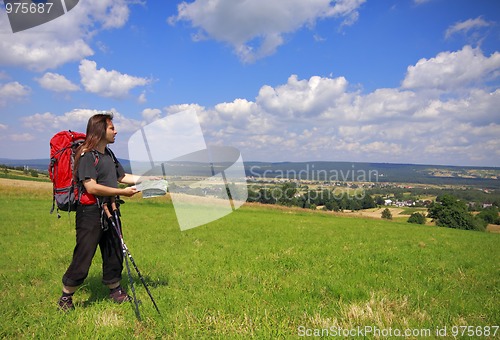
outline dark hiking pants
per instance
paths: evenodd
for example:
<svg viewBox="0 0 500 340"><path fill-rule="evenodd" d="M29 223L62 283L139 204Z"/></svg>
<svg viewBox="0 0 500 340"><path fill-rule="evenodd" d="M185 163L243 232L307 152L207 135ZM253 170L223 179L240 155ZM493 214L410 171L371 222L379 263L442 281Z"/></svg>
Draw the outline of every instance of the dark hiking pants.
<svg viewBox="0 0 500 340"><path fill-rule="evenodd" d="M62 281L64 285L73 287L81 285L87 276L98 245L100 249L102 258L102 272L103 270L102 282L106 285L112 284L121 280L121 275L123 268L123 258L122 247L114 229L110 225L105 232L101 225L101 213L98 205L78 205L76 215L76 245L74 249L72 262L63 277Z"/></svg>

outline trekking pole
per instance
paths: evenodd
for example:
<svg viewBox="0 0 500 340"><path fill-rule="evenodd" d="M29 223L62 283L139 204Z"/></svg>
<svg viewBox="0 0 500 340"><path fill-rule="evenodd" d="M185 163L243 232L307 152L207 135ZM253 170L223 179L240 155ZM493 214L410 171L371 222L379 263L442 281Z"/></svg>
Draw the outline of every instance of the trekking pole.
<svg viewBox="0 0 500 340"><path fill-rule="evenodd" d="M141 321L141 317L138 305L138 301L136 295L130 268L127 257L127 249L125 244L124 244L122 235L120 230L117 224L115 223L107 205L108 204L103 204L103 209L108 219L112 225L119 236L122 247L123 256L125 257L126 266L130 284L133 295L133 297L135 308L135 313L138 320ZM118 219L116 218L118 224Z"/></svg>
<svg viewBox="0 0 500 340"><path fill-rule="evenodd" d="M161 315L160 311L149 289L145 280L135 262L130 251L126 245L123 239L123 237L121 231L121 224L116 207L116 205L113 201L112 206L115 218L117 222L117 229L120 230L119 236L123 247L126 252L140 279L155 308L157 312Z"/></svg>

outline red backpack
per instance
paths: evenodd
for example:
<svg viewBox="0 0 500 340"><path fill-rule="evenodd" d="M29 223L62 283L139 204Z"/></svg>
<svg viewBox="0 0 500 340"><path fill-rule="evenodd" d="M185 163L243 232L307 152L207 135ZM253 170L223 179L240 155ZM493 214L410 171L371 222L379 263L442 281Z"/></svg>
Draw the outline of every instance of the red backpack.
<svg viewBox="0 0 500 340"><path fill-rule="evenodd" d="M76 149L85 141L86 134L69 130L56 133L50 140L50 163L48 169L49 175L53 185L53 203L51 212L52 214L57 203L57 210L68 211L76 211L76 204L78 200L78 186L73 177L73 168Z"/></svg>

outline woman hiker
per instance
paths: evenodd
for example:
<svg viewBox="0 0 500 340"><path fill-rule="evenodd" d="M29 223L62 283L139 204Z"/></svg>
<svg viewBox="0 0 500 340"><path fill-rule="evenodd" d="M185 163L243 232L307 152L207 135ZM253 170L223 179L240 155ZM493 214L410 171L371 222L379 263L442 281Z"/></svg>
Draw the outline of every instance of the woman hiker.
<svg viewBox="0 0 500 340"><path fill-rule="evenodd" d="M106 145L114 143L117 132L113 124L111 113L93 115L88 121L85 141L76 152L74 169L76 180L83 192L77 207L76 216L76 245L74 249L72 261L62 279L63 286L62 295L59 299L58 307L65 312L74 308L72 297L76 290L84 281L88 274L90 266L98 245L102 256L102 268L103 272L102 281L110 290L109 297L118 304L130 300L129 296L120 284L123 267L123 255L120 241L113 228L107 228L107 221L101 217L102 205L110 203L118 196L130 197L138 192L134 187L118 188L118 182L128 184L134 184L138 181L139 176L127 174Z"/></svg>

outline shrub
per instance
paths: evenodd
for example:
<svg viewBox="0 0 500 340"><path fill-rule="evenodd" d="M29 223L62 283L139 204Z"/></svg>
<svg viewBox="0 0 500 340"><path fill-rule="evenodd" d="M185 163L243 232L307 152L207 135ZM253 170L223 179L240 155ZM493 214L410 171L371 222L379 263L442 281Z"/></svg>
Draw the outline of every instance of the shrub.
<svg viewBox="0 0 500 340"><path fill-rule="evenodd" d="M426 220L426 218L424 214L417 212L413 213L412 213L407 222L409 223L420 224L425 224Z"/></svg>
<svg viewBox="0 0 500 340"><path fill-rule="evenodd" d="M477 216L479 218L483 220L488 224L500 224L500 218L498 214L498 209L496 206L492 206L485 209L480 212Z"/></svg>
<svg viewBox="0 0 500 340"><path fill-rule="evenodd" d="M385 208L382 212L381 217L385 219L392 219L392 214L388 208Z"/></svg>
<svg viewBox="0 0 500 340"><path fill-rule="evenodd" d="M486 226L485 222L479 218L472 217L472 213L468 212L466 204L455 197L451 195L444 195L437 198L437 202L433 202L429 207L428 212L428 216L432 218L436 223L436 225L451 228L470 230L475 230L484 231Z"/></svg>

